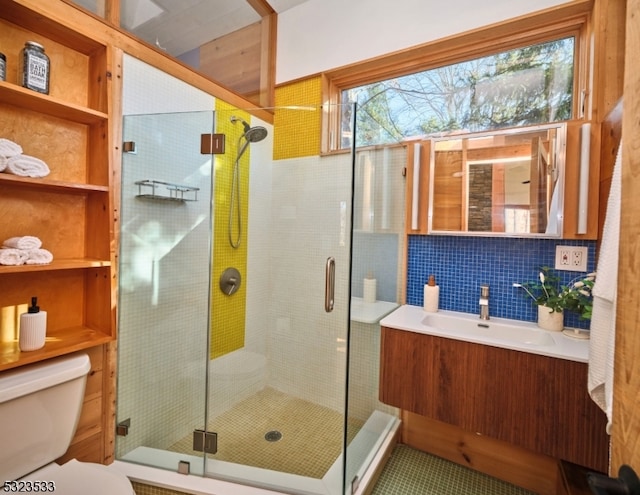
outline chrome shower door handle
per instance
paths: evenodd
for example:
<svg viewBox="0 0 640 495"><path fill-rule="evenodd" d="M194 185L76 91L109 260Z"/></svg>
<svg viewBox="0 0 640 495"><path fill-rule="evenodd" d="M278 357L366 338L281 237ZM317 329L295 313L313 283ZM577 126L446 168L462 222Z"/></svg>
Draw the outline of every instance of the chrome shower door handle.
<svg viewBox="0 0 640 495"><path fill-rule="evenodd" d="M325 275L325 311L328 313L332 311L334 307L334 300L335 278L335 260L333 257L329 257L326 262Z"/></svg>

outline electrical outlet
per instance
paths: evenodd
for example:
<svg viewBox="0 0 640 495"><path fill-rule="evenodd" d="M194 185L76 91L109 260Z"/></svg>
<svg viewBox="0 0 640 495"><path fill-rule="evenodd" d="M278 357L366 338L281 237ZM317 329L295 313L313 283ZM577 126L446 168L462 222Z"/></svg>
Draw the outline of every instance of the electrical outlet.
<svg viewBox="0 0 640 495"><path fill-rule="evenodd" d="M588 248L580 246L556 246L555 269L558 270L587 272Z"/></svg>
<svg viewBox="0 0 640 495"><path fill-rule="evenodd" d="M574 247L572 253L571 264L575 269L577 271L582 271L587 272L587 267L588 247Z"/></svg>

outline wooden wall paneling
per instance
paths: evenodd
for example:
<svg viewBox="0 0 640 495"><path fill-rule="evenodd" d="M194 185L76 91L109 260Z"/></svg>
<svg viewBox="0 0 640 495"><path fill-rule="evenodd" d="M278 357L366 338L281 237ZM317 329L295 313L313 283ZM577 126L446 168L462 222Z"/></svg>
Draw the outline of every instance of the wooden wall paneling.
<svg viewBox="0 0 640 495"><path fill-rule="evenodd" d="M277 14L273 12L267 15L263 15L261 22L260 63L260 81L259 88L260 94L258 100L259 105L268 108L275 106L275 82L276 60L277 32Z"/></svg>
<svg viewBox="0 0 640 495"><path fill-rule="evenodd" d="M602 124L601 133L600 168L599 203L599 207L598 240L601 241L605 218L614 164L617 156L622 133L622 118L623 108L621 99L606 116Z"/></svg>
<svg viewBox="0 0 640 495"><path fill-rule="evenodd" d="M102 439L103 423L103 393L104 371L104 346L101 345L82 351L89 355L91 366L87 379L83 404L76 432L68 450L57 462L65 462L73 458L88 462L102 462L104 448Z"/></svg>
<svg viewBox="0 0 640 495"><path fill-rule="evenodd" d="M247 3L262 17L264 17L275 13L274 9L271 6L267 0L247 0Z"/></svg>
<svg viewBox="0 0 640 495"><path fill-rule="evenodd" d="M121 150L123 121L121 113L122 105L122 84L123 50L116 48L108 47L108 69L110 77L110 83L107 88L110 104L109 111L111 127L108 145L109 149L110 165L109 171L112 184L109 209L112 216L112 221L110 225L112 238L110 257L112 266L110 286L111 294L111 301L118 302L118 258L121 186L121 176L122 154ZM117 339L105 344L105 350L103 380L103 401L104 407L103 426L103 453L101 462L109 464L115 460L116 399L117 395L117 357L118 343ZM110 309L110 324L117 338L117 307L115 303Z"/></svg>
<svg viewBox="0 0 640 495"><path fill-rule="evenodd" d="M594 76L593 89L593 120L601 123L617 104L623 93L625 54L625 19L627 2L623 0L597 0L594 4L592 20L594 36L594 63L593 72Z"/></svg>
<svg viewBox="0 0 640 495"><path fill-rule="evenodd" d="M406 411L401 411L402 428L402 443L513 484L542 495L555 495L558 478L557 460L499 440Z"/></svg>
<svg viewBox="0 0 640 495"><path fill-rule="evenodd" d="M120 26L120 22L121 0L98 0L102 5L102 9L104 19L109 23L114 26Z"/></svg>
<svg viewBox="0 0 640 495"><path fill-rule="evenodd" d="M115 460L116 412L117 380L116 382L117 368L117 340L109 342L105 346L105 353L103 379L103 392L104 414L103 423L104 427L103 432L103 458L101 462L109 464Z"/></svg>
<svg viewBox="0 0 640 495"><path fill-rule="evenodd" d="M624 82L624 106L622 122L623 147L622 152L622 192L616 326L611 473L616 476L621 465L628 464L640 473L640 368L640 307L638 300L640 293L638 282L640 274L640 256L638 239L640 235L640 181L640 101L640 62L637 55L640 50L640 31L637 26L640 15L640 0L627 0L626 47Z"/></svg>
<svg viewBox="0 0 640 495"><path fill-rule="evenodd" d="M218 81L240 94L258 94L261 87L261 57L262 25L260 21L244 28L204 44L200 48L200 64L199 71L208 76Z"/></svg>

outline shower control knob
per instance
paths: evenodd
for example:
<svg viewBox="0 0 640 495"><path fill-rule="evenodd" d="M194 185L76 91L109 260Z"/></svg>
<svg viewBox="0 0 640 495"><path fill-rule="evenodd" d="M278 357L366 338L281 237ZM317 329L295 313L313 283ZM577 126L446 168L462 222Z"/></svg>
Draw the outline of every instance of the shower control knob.
<svg viewBox="0 0 640 495"><path fill-rule="evenodd" d="M234 294L239 288L241 284L241 276L239 271L236 268L230 267L223 271L219 281L219 286L222 292L229 296Z"/></svg>

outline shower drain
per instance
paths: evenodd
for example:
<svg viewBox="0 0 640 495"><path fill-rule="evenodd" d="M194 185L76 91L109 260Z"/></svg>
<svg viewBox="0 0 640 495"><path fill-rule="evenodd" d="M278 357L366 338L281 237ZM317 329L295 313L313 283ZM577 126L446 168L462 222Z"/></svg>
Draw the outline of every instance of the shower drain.
<svg viewBox="0 0 640 495"><path fill-rule="evenodd" d="M268 442L275 442L281 439L282 437L282 433L276 430L272 430L272 431L267 432L264 437Z"/></svg>

